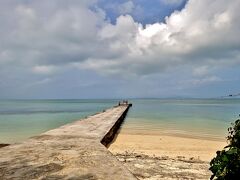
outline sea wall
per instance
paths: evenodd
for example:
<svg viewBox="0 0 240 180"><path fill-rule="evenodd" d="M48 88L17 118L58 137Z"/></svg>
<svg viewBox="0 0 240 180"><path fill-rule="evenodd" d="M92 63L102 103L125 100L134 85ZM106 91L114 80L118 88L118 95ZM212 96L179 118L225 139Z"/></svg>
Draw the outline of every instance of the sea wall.
<svg viewBox="0 0 240 180"><path fill-rule="evenodd" d="M129 104L126 109L118 119L112 127L104 137L101 141L101 142L104 146L108 147L112 141L117 135L117 133L119 130L126 116L129 109L132 105L133 104Z"/></svg>

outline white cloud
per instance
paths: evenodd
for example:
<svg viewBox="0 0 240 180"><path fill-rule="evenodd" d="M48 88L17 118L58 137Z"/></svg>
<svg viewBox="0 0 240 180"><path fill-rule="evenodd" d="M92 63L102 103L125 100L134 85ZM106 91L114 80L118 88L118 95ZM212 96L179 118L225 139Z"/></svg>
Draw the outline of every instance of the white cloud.
<svg viewBox="0 0 240 180"><path fill-rule="evenodd" d="M99 66L89 67L99 71L106 71L116 69L116 72L135 73L139 74L159 72L167 68L189 64L202 67L209 65L221 68L221 61L225 61L224 65L240 64L239 53L240 39L238 35L240 32L240 24L238 20L239 14L236 8L240 6L240 1L233 0L226 2L222 0L214 1L202 0L204 1L190 0L183 10L175 12L166 18L166 23L160 23L150 24L145 27L141 24L134 22L131 16L120 16L117 20L116 26L107 24L103 29L101 34L104 41L110 39L108 46L111 51L113 49L122 52L120 57L112 59L105 59L104 62L108 61L109 63L114 62L112 66L97 68ZM101 64L102 60L91 60L91 63Z"/></svg>
<svg viewBox="0 0 240 180"><path fill-rule="evenodd" d="M44 1L42 2L32 1L26 4L13 3L7 4L2 2L0 20L1 24L0 33L0 57L1 69L11 68L13 64L23 71L27 71L39 74L54 74L56 70L72 67L77 67L84 70L88 69L102 74L135 75L139 75L143 76L148 74L157 73L164 74L167 70L185 66L191 67L188 74L199 76L204 76L214 67L215 69L240 64L240 25L239 21L240 15L238 8L240 5L240 1L236 0L230 0L226 2L225 0L212 1L208 0L189 0L185 7L180 11L176 11L166 18L165 22L157 22L153 24L144 25L136 21L129 15L122 15L118 17L115 24L110 23L103 10L96 7L95 1L71 1L75 3L68 3L65 1ZM134 7L133 1L128 1L119 7L123 14L131 12ZM167 1L173 3L178 3L181 1ZM14 9L11 12L3 9Z"/></svg>

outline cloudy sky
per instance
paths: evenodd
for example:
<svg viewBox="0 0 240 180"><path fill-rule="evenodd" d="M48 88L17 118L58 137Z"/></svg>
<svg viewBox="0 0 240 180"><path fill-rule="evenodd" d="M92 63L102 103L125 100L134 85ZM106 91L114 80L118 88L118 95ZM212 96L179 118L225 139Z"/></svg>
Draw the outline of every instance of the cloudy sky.
<svg viewBox="0 0 240 180"><path fill-rule="evenodd" d="M154 97L216 97L232 93L238 93L240 88L240 0L234 0L115 0L43 0L39 1L25 0L0 0L0 98L89 98Z"/></svg>

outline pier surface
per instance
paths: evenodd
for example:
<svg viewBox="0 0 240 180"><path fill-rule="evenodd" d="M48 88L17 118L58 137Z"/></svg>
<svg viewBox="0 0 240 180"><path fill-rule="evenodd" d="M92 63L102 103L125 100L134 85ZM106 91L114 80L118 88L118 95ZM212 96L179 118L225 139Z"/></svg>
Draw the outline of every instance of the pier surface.
<svg viewBox="0 0 240 180"><path fill-rule="evenodd" d="M29 139L25 142L8 146L0 149L0 179L39 179L52 180L57 179L80 180L91 179L89 180L102 179L111 179L118 180L136 179L126 167L120 162L107 150L106 146L110 143L126 114L130 105L126 104L107 109L103 112L93 115L81 120L65 125Z"/></svg>

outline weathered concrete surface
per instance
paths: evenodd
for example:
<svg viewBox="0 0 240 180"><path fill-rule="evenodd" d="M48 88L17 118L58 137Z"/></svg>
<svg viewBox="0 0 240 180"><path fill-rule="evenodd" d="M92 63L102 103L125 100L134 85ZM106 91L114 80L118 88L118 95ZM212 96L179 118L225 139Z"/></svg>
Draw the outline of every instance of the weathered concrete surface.
<svg viewBox="0 0 240 180"><path fill-rule="evenodd" d="M137 179L122 164L107 150L105 146L100 143L106 135L113 134L114 127L125 117L123 117L128 109L128 105L123 105L109 109L104 112L91 116L83 120L75 122L47 132L32 138L22 143L8 146L0 149L0 179L63 179L93 179Z"/></svg>

